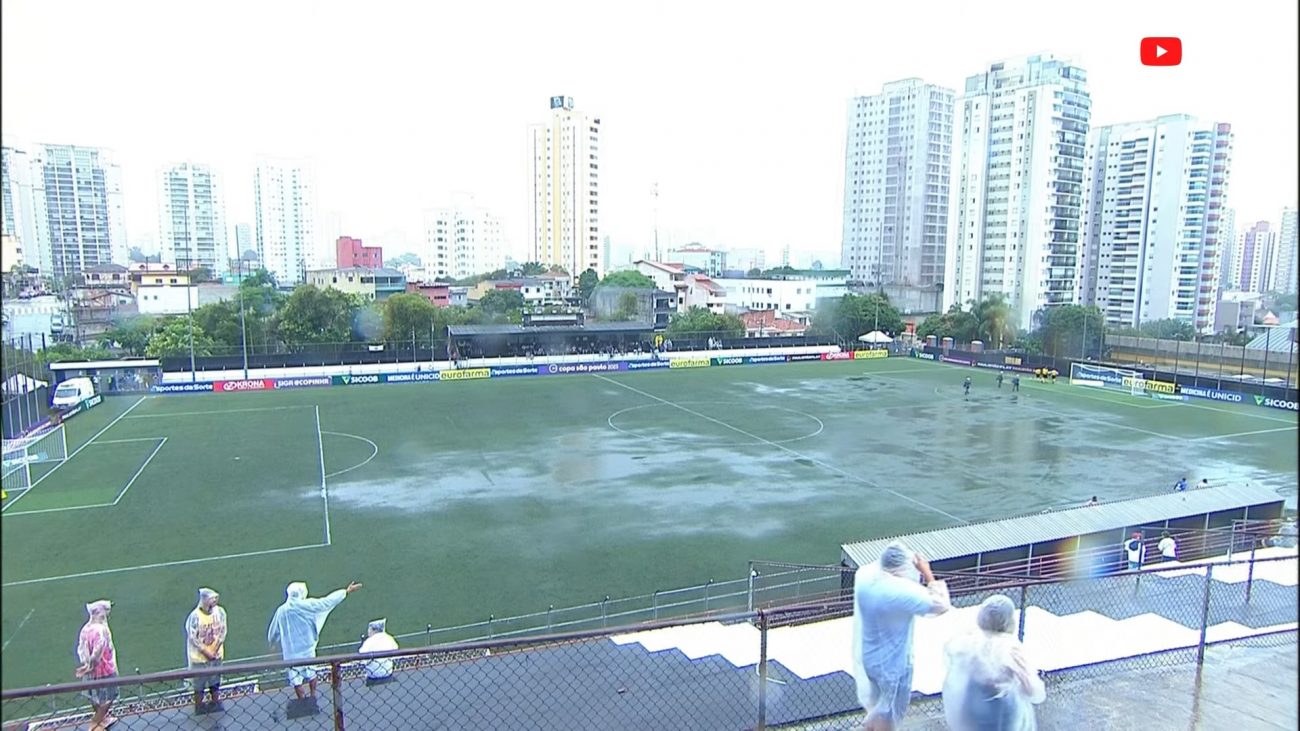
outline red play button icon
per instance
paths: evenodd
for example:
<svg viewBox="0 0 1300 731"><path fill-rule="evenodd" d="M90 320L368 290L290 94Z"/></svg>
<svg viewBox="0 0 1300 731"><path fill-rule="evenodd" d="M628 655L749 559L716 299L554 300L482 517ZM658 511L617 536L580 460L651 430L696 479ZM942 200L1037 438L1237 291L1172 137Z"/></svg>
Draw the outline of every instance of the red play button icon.
<svg viewBox="0 0 1300 731"><path fill-rule="evenodd" d="M1181 63L1182 55L1182 43L1179 37L1146 37L1141 40L1140 49L1140 57L1142 65L1151 66L1176 66Z"/></svg>

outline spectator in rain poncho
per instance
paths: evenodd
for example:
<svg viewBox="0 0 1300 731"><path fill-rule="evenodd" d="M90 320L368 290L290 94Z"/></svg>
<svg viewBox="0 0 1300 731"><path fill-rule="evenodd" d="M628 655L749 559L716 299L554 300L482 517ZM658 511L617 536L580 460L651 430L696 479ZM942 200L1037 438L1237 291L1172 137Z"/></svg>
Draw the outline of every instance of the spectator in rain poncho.
<svg viewBox="0 0 1300 731"><path fill-rule="evenodd" d="M952 638L945 648L947 672L943 690L945 713L949 728L955 731L1034 731L1036 727L1034 705L1045 701L1045 686L1026 657L1023 648L1016 635L1015 606L1005 595L993 595L981 603L977 617L978 628Z"/></svg>
<svg viewBox="0 0 1300 731"><path fill-rule="evenodd" d="M896 541L885 548L878 562L861 567L856 573L854 586L853 663L859 701L867 713L865 728L869 731L891 731L899 725L910 701L913 669L913 624L916 616L940 614L951 608L945 583L934 579L928 561Z"/></svg>
<svg viewBox="0 0 1300 731"><path fill-rule="evenodd" d="M321 629L331 611L335 608L351 593L363 586L353 581L344 589L339 589L322 598L308 598L306 583L296 582L289 585L286 590L287 600L278 607L271 621L267 637L272 646L279 645L284 660L314 658ZM317 685L315 669L309 666L299 666L288 669L288 678L298 698L304 698L303 683L309 684L311 696L315 697Z"/></svg>
<svg viewBox="0 0 1300 731"><path fill-rule="evenodd" d="M96 680L117 677L117 661L112 634L108 624L112 603L108 600L99 600L85 605L88 619L79 632L76 653L80 664L75 671L76 677L83 680ZM118 686L92 688L86 692L94 710L89 726L89 731L101 731L116 723L118 719L110 715L110 711L119 694Z"/></svg>
<svg viewBox="0 0 1300 731"><path fill-rule="evenodd" d="M386 632L386 619L379 619L369 623L367 636L359 649L361 654L395 650L399 649L398 643L391 635ZM368 661L366 665L367 679L372 681L389 679L393 672L393 661L390 657Z"/></svg>

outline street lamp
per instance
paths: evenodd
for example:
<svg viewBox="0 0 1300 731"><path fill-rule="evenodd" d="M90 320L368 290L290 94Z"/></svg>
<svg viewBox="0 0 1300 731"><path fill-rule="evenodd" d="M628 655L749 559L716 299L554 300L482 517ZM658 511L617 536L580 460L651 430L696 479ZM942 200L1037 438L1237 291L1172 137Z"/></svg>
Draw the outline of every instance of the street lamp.
<svg viewBox="0 0 1300 731"><path fill-rule="evenodd" d="M196 370L194 340L194 329L192 303L193 272L192 261L192 246L188 228L189 216L189 208L187 200L183 231L186 239L186 287L187 313L189 324L189 351L192 383L196 381Z"/></svg>
<svg viewBox="0 0 1300 731"><path fill-rule="evenodd" d="M246 322L243 286L244 277L242 269L243 256L241 252L238 262L238 269L239 275L237 285L239 289L241 333L241 343L243 359L243 376L244 380L248 380L248 358L247 341Z"/></svg>

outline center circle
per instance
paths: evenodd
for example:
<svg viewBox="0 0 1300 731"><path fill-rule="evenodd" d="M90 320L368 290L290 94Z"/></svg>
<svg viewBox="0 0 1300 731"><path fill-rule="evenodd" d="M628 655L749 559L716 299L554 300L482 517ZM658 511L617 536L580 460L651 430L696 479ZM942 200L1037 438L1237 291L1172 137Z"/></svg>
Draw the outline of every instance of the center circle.
<svg viewBox="0 0 1300 731"><path fill-rule="evenodd" d="M714 425L719 429L734 433L739 440L719 443L710 441L709 447L739 447L757 444L786 444L805 440L821 434L825 427L819 418L807 413L786 407L773 405L757 405L741 402L703 401L705 402L661 403L641 404L616 411L606 420L613 430L629 436L680 445L683 439L695 440L717 438L710 435L690 434L689 421L701 421ZM801 435L772 440L750 428L760 411L775 411L784 412L781 418L785 421L792 415L798 418L794 421L805 424ZM638 427L632 423L652 409L666 409L680 415L684 421L671 422L680 428L676 429L655 424ZM716 413L709 413L709 407L715 410L725 406L728 415L738 412L742 418L722 418ZM676 431L675 436L663 436L662 431Z"/></svg>

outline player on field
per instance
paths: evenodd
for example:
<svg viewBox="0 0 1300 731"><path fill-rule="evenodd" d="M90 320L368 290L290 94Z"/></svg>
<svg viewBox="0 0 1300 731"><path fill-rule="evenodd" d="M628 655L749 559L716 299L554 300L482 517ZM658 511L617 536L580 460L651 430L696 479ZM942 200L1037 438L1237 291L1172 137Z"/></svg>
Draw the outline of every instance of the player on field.
<svg viewBox="0 0 1300 731"><path fill-rule="evenodd" d="M996 377L997 386L1000 390L1003 384L1004 376L1002 372L999 372Z"/></svg>
<svg viewBox="0 0 1300 731"><path fill-rule="evenodd" d="M966 377L963 383L964 395L968 397L972 382L970 377Z"/></svg>

